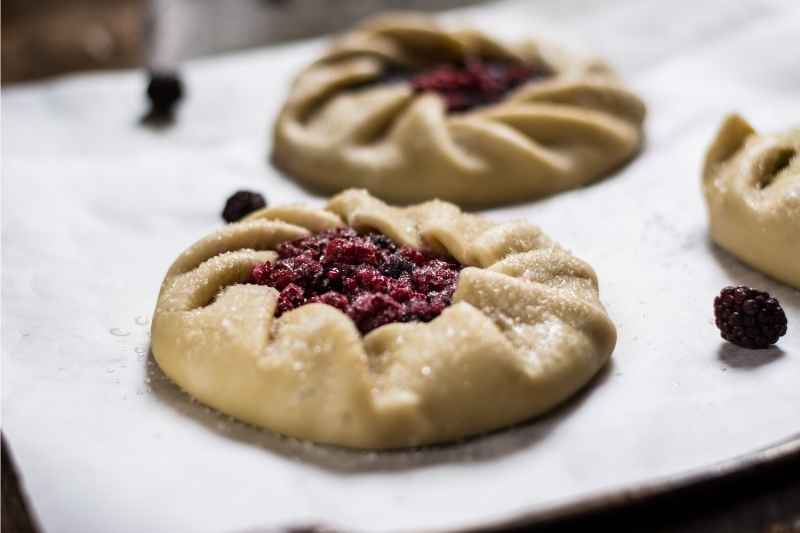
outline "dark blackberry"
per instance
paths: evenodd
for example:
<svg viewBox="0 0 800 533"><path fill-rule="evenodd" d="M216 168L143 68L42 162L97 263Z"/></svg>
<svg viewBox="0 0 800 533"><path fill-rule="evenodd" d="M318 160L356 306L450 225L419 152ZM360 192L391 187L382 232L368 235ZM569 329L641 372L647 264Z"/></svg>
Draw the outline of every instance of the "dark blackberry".
<svg viewBox="0 0 800 533"><path fill-rule="evenodd" d="M151 103L151 109L150 116L155 117L167 118L172 116L176 104L183 98L184 90L182 82L178 76L174 73L158 73L154 72L150 74L150 80L147 89L147 95Z"/></svg>
<svg viewBox="0 0 800 533"><path fill-rule="evenodd" d="M239 190L229 197L222 213L222 218L229 223L235 222L240 220L249 214L259 209L266 207L267 203L262 195L256 192L243 190Z"/></svg>
<svg viewBox="0 0 800 533"><path fill-rule="evenodd" d="M777 342L779 338L787 333L787 318L778 301L767 293L743 286L724 288L714 302L714 308L716 324L720 330L722 338L730 342L743 347L753 349L764 349Z"/></svg>
<svg viewBox="0 0 800 533"><path fill-rule="evenodd" d="M392 251L396 250L396 246L392 240L387 236L382 234L376 233L371 233L367 236L371 242L380 248L385 250Z"/></svg>
<svg viewBox="0 0 800 533"><path fill-rule="evenodd" d="M413 262L398 254L394 254L389 256L385 263L381 267L381 272L384 274L393 278L398 278L402 275L412 272L416 266Z"/></svg>

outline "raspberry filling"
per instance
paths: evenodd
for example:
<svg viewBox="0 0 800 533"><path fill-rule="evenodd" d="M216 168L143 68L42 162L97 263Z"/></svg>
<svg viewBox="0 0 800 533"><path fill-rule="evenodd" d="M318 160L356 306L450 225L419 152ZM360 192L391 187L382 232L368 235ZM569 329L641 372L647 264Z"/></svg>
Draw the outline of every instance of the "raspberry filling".
<svg viewBox="0 0 800 533"><path fill-rule="evenodd" d="M266 262L253 267L250 282L275 288L280 291L276 312L277 316L307 303L323 303L337 308L348 315L363 334L390 322L431 321L450 305L462 265L451 258L438 256L412 248L398 245L387 236L379 233L357 234L352 228L336 228L298 240L282 243L277 250L279 257L275 262Z"/></svg>
<svg viewBox="0 0 800 533"><path fill-rule="evenodd" d="M479 58L469 58L462 64L443 64L412 75L409 82L416 92L435 92L442 96L445 101L448 112L465 111L474 108L498 102L510 91L529 81L546 77L548 73L533 66L517 63L484 60Z"/></svg>

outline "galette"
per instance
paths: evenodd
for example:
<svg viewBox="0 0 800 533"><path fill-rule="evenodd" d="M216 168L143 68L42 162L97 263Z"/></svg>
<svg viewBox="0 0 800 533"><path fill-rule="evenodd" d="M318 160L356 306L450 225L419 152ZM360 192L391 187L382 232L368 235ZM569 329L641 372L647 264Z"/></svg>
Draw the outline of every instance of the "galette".
<svg viewBox="0 0 800 533"><path fill-rule="evenodd" d="M608 65L600 59L579 57L536 39L511 46L473 29L452 29L421 15L388 15L368 20L346 34L295 79L274 127L273 160L278 168L314 189L334 193L350 187L363 187L385 201L405 204L437 198L472 207L527 200L587 184L617 169L639 152L645 108L641 100L624 85Z"/></svg>
<svg viewBox="0 0 800 533"><path fill-rule="evenodd" d="M711 236L716 243L746 263L772 277L796 288L800 288L800 154L800 129L774 134L759 134L740 116L732 115L726 118L707 153L703 175L703 185L709 216Z"/></svg>
<svg viewBox="0 0 800 533"><path fill-rule="evenodd" d="M348 190L332 198L324 209L292 205L265 208L198 241L177 257L163 281L152 325L152 351L160 367L178 385L201 402L241 420L292 437L349 447L377 449L404 447L451 441L516 424L554 408L584 386L607 363L616 343L616 330L599 299L595 272L526 221L496 222L460 211L455 205L437 200L402 208L390 206L360 190Z"/></svg>

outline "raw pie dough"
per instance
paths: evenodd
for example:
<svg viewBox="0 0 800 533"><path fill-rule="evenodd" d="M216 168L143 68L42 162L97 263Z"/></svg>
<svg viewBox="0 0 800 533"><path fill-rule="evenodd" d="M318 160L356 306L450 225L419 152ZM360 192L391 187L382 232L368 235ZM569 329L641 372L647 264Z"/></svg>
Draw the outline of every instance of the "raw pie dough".
<svg viewBox="0 0 800 533"><path fill-rule="evenodd" d="M800 288L800 156L800 129L781 134L759 135L741 116L733 115L726 118L707 154L703 176L704 191L709 211L711 234L715 242L753 267L787 284Z"/></svg>
<svg viewBox="0 0 800 533"><path fill-rule="evenodd" d="M602 61L576 59L540 42L529 41L513 48L475 30L448 30L428 18L415 15L390 15L368 21L337 41L332 49L298 76L275 125L273 160L278 167L314 188L333 193L352 186L363 187L384 200L404 204L436 198L452 201L464 206L483 206L534 198L583 185L604 176L632 157L640 147L645 107L638 97L623 87L614 72ZM442 98L434 93L415 94L408 83L369 84L391 66L418 67L478 56L521 61L546 68L554 75L518 87L497 104L458 114L446 114Z"/></svg>
<svg viewBox="0 0 800 533"><path fill-rule="evenodd" d="M460 212L456 206L436 200L407 208L390 207L361 190L349 190L331 199L325 210L296 206L266 208L197 242L177 258L163 281L152 326L152 350L162 370L191 395L231 416L293 437L357 448L394 448L454 440L517 423L553 408L581 388L607 361L615 345L616 331L599 300L596 276L589 265L566 252L534 226L524 222L498 223ZM332 306L309 303L274 319L277 291L266 286L245 284L254 265L277 258L274 250L279 243L345 224L359 230L377 230L404 245L448 253L463 264L452 304L430 323L390 323L361 336L350 318Z"/></svg>

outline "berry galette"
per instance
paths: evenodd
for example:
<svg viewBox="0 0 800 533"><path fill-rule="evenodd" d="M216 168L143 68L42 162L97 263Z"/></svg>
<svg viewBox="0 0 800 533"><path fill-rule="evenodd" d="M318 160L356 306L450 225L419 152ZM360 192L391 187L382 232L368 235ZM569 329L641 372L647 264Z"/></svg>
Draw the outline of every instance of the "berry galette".
<svg viewBox="0 0 800 533"><path fill-rule="evenodd" d="M421 15L391 15L369 20L338 40L331 49L301 73L294 83L274 128L273 160L278 167L314 188L334 193L356 185L383 199L404 204L436 198L467 206L483 206L529 199L584 185L607 174L634 156L640 147L645 109L639 98L624 87L609 67L600 60L575 58L538 40L510 46L477 31L448 29Z"/></svg>
<svg viewBox="0 0 800 533"><path fill-rule="evenodd" d="M726 118L707 152L703 177L703 186L708 209L711 235L714 241L746 263L776 279L800 289L800 129L777 134L759 134L739 115L731 115Z"/></svg>
<svg viewBox="0 0 800 533"><path fill-rule="evenodd" d="M616 331L599 300L596 276L589 265L566 252L534 226L522 221L501 223L464 213L450 203L434 201L403 208L389 206L360 190L348 190L332 198L324 210L297 205L265 208L198 241L176 259L163 282L152 324L152 352L165 373L196 399L238 419L293 437L357 448L394 448L450 441L515 424L553 408L583 387L607 361L615 345Z"/></svg>

